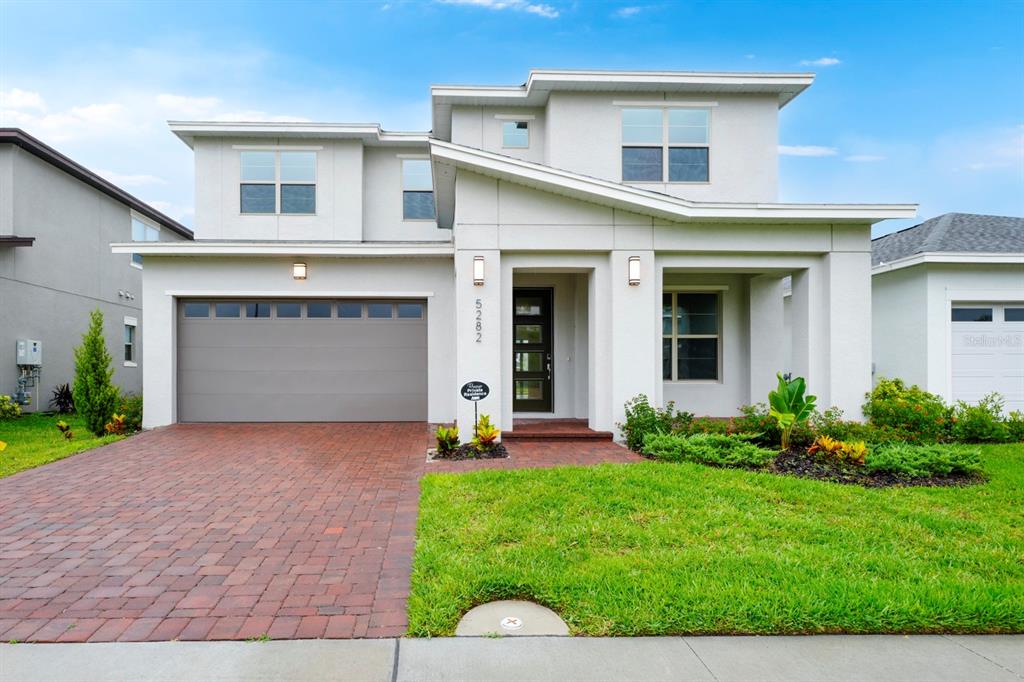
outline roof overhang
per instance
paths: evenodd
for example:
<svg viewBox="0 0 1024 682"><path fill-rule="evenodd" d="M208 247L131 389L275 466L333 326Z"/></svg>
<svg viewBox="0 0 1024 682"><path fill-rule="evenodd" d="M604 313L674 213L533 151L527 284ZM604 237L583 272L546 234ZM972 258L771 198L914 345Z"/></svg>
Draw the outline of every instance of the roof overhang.
<svg viewBox="0 0 1024 682"><path fill-rule="evenodd" d="M564 196L675 222L810 223L848 223L873 224L887 219L915 217L917 204L818 204L698 202L578 174L489 152L432 139L431 150L439 227L449 228L453 226L455 209L455 179L457 170L461 169Z"/></svg>
<svg viewBox="0 0 1024 682"><path fill-rule="evenodd" d="M453 256L454 248L450 243L426 242L333 242L267 241L198 240L190 242L129 242L111 243L112 253L137 253L143 255L177 257L216 256L239 256L262 257L287 256L361 257L369 258L380 257L409 257L424 258Z"/></svg>
<svg viewBox="0 0 1024 682"><path fill-rule="evenodd" d="M777 95L780 109L813 83L814 73L785 73L642 71L551 70L531 70L526 83L513 86L431 85L433 124L434 135L439 139L450 140L450 110L453 105L482 106L535 107L545 106L551 91L612 92L640 94L645 93L669 93L685 95L699 93L740 93Z"/></svg>
<svg viewBox="0 0 1024 682"><path fill-rule="evenodd" d="M1000 265L1004 264L1020 266L1024 275L1024 252L1016 253L983 253L961 252L928 252L916 254L889 262L880 263L872 267L872 276L911 267L922 264L954 264L977 265Z"/></svg>
<svg viewBox="0 0 1024 682"><path fill-rule="evenodd" d="M0 237L0 247L31 247L35 241L35 237L24 237L13 235L4 235Z"/></svg>
<svg viewBox="0 0 1024 682"><path fill-rule="evenodd" d="M426 145L430 134L426 132L404 132L384 131L377 123L324 123L302 122L225 122L203 121L167 121L171 131L192 149L196 137L274 138L303 139L353 139L362 141L364 145L379 146Z"/></svg>

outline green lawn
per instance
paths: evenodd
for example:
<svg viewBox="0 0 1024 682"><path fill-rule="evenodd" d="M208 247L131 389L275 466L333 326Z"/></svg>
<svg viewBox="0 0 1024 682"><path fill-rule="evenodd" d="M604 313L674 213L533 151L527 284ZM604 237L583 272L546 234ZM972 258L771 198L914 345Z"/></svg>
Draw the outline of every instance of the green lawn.
<svg viewBox="0 0 1024 682"><path fill-rule="evenodd" d="M50 415L28 414L13 420L0 421L0 441L7 442L7 448L0 452L0 479L22 470L36 467L102 445L119 440L124 436L107 436L97 438L87 430L83 420L76 415ZM60 418L71 425L75 437L68 442L54 425Z"/></svg>
<svg viewBox="0 0 1024 682"><path fill-rule="evenodd" d="M947 632L1024 632L1024 445L984 446L983 461L990 482L970 488L906 488L872 489L689 464L653 463L429 475L423 480L417 544L409 605L410 635L451 635L462 614L475 605L496 599L526 598L556 609L577 635L660 635L690 633Z"/></svg>

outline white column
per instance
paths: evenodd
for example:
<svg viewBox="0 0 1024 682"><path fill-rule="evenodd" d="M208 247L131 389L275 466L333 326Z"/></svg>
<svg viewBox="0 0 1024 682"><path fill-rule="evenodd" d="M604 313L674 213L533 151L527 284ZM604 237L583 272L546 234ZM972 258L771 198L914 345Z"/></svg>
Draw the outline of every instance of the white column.
<svg viewBox="0 0 1024 682"><path fill-rule="evenodd" d="M624 403L642 392L653 400L657 399L659 385L661 381L660 363L660 311L661 293L658 289L655 271L654 254L652 250L615 250L610 253L609 282L605 298L610 304L611 357L611 391L605 403L610 410L605 422L599 422L600 430L614 430L615 423L624 420ZM640 258L640 277L638 285L629 285L628 265L631 257ZM598 365L603 362L599 355L595 360Z"/></svg>
<svg viewBox="0 0 1024 682"><path fill-rule="evenodd" d="M817 396L819 405L826 407L830 405L828 369L830 364L828 353L829 324L827 283L824 276L824 264L817 262L807 268L792 273L792 327L793 375L805 377L808 387L808 392Z"/></svg>
<svg viewBox="0 0 1024 682"><path fill-rule="evenodd" d="M169 425L175 423L177 402L176 379L177 324L177 300L172 296L167 294L161 280L167 279L165 274L172 268L174 259L161 259L149 258L146 263L142 291L143 311L142 320L143 428L148 429Z"/></svg>
<svg viewBox="0 0 1024 682"><path fill-rule="evenodd" d="M503 422L503 404L506 398L502 380L502 327L501 320L503 283L500 250L460 250L455 253L456 327L456 391L468 381L482 381L490 387L489 396L478 403L480 413L489 415L494 423L504 431L512 426ZM457 421L462 439L465 443L472 438L474 425L474 405L459 395L457 399ZM484 257L484 285L474 285L473 270L476 256Z"/></svg>
<svg viewBox="0 0 1024 682"><path fill-rule="evenodd" d="M784 370L786 339L784 329L783 308L784 302L782 277L775 275L762 275L752 277L749 282L750 395L749 403L766 402L768 392L774 389L777 383L776 373Z"/></svg>
<svg viewBox="0 0 1024 682"><path fill-rule="evenodd" d="M820 401L823 408L832 405L842 408L847 419L862 419L861 407L865 393L871 390L871 354L872 341L870 252L833 252L825 256L828 299L827 303L828 325L828 351L825 355L828 362L829 404Z"/></svg>

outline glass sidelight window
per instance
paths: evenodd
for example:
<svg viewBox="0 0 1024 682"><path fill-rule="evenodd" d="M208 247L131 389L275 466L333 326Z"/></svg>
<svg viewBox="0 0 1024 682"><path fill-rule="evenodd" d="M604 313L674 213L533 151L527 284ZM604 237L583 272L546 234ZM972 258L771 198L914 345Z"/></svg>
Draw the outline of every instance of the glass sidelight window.
<svg viewBox="0 0 1024 682"><path fill-rule="evenodd" d="M719 380L721 328L720 323L720 295L716 293L665 292L663 296L662 330L663 334L663 379L667 381Z"/></svg>

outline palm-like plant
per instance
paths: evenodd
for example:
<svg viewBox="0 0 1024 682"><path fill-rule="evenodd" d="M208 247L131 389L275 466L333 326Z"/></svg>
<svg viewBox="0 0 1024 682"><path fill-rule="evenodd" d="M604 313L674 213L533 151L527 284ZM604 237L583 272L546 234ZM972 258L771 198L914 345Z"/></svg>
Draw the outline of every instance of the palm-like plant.
<svg viewBox="0 0 1024 682"><path fill-rule="evenodd" d="M805 395L806 383L801 376L788 381L782 374L778 373L778 385L775 391L769 392L770 415L775 418L782 432L781 443L783 450L787 450L790 445L790 436L795 425L807 420L815 409L816 395Z"/></svg>

